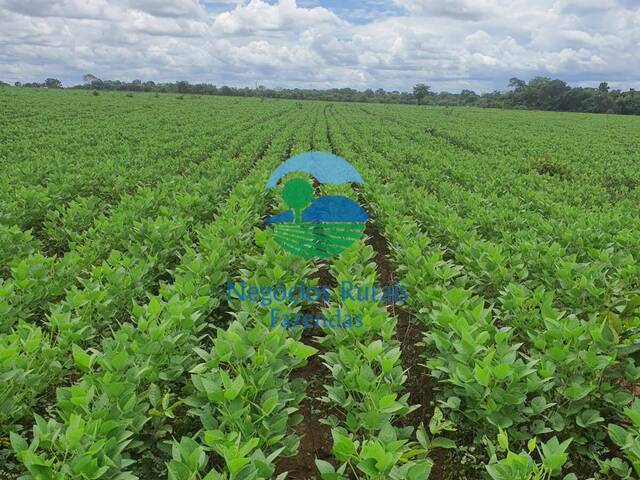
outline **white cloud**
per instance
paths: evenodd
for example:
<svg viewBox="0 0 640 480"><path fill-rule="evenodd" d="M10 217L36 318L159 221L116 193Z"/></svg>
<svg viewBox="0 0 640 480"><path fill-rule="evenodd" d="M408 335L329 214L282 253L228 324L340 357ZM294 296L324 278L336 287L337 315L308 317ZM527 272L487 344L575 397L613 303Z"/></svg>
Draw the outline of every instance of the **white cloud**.
<svg viewBox="0 0 640 480"><path fill-rule="evenodd" d="M170 1L162 0L130 0L123 3L126 7L144 12L150 15L158 17L190 17L201 18L206 15L206 9L196 0L174 0Z"/></svg>
<svg viewBox="0 0 640 480"><path fill-rule="evenodd" d="M493 0L394 0L396 4L405 8L413 14L424 15L430 15L474 20L489 16L497 12L497 2Z"/></svg>
<svg viewBox="0 0 640 480"><path fill-rule="evenodd" d="M85 19L110 18L111 8L106 0L32 0L28 1L20 0L6 0L0 3L0 7L9 11L32 17L58 17L70 19Z"/></svg>
<svg viewBox="0 0 640 480"><path fill-rule="evenodd" d="M339 87L410 89L413 83L428 82L436 89L472 88L481 91L505 88L509 76L553 75L576 83L606 81L616 85L640 87L640 74L634 66L640 63L640 5L629 0L395 0L397 10L389 16L372 16L366 22L350 23L331 9L311 4L304 6L294 0L265 1L215 0L0 0L0 81L41 81L47 76L56 76L68 84L79 83L83 73L90 72L104 78L209 81L217 84L252 85L256 80L268 86ZM343 16L348 7L346 3L339 8ZM381 6L388 14L389 4Z"/></svg>
<svg viewBox="0 0 640 480"><path fill-rule="evenodd" d="M325 25L339 26L345 24L336 15L329 10L321 7L307 8L298 7L295 0L281 0L276 4L270 4L260 0L251 0L248 5L237 6L234 10L220 14L214 19L214 26L227 34L296 31L300 31Z"/></svg>

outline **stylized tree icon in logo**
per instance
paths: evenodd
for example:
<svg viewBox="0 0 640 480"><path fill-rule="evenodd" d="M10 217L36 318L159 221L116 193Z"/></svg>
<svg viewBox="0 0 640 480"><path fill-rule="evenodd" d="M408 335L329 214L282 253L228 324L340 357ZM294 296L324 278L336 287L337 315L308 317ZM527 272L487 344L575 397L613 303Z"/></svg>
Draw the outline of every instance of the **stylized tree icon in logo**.
<svg viewBox="0 0 640 480"><path fill-rule="evenodd" d="M300 178L295 178L288 181L284 186L282 192L282 196L285 202L294 212L294 223L302 223L302 211L311 201L313 197L313 188L308 182Z"/></svg>
<svg viewBox="0 0 640 480"><path fill-rule="evenodd" d="M301 173L308 174L320 183L362 183L362 179L356 170L345 160L337 156L323 152L308 152L292 157L279 166L266 183L268 188L275 188L279 180L295 172L296 176L286 181L281 191L282 197L289 210L267 217L264 221L272 225L271 234L284 250L306 258L328 258L343 251L357 241L361 236L368 218L364 209L353 200L342 195L327 195L314 199L314 190L308 180L297 176Z"/></svg>

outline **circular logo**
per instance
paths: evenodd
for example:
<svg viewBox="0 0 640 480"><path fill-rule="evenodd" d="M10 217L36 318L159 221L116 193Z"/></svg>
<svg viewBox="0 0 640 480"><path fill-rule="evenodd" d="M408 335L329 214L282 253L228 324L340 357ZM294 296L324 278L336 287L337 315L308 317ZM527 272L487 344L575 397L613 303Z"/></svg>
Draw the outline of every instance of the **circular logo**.
<svg viewBox="0 0 640 480"><path fill-rule="evenodd" d="M314 199L314 190L312 184L305 178L295 177L286 181L282 188L281 194L284 202L289 209L266 218L265 222L271 225L273 237L285 251L307 258L328 258L341 252L353 244L362 236L368 216L363 208L356 202L349 198L339 195L326 195ZM321 184L363 183L362 178L352 165L341 157L323 152L306 152L290 158L281 164L273 173L267 182L267 188L275 188L283 177L296 172L308 174Z"/></svg>

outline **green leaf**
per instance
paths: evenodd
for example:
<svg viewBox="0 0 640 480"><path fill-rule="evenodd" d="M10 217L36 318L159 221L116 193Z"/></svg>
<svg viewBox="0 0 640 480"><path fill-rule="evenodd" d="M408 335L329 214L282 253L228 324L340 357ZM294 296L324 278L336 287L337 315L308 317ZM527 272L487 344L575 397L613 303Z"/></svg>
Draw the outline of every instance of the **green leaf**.
<svg viewBox="0 0 640 480"><path fill-rule="evenodd" d="M621 315L624 317L628 316L635 312L636 310L640 308L640 295L635 295L637 296L632 297L626 305Z"/></svg>
<svg viewBox="0 0 640 480"><path fill-rule="evenodd" d="M90 371L91 366L92 362L92 357L83 350L82 348L75 344L72 344L72 355L75 363L81 370L86 372Z"/></svg>
<svg viewBox="0 0 640 480"><path fill-rule="evenodd" d="M538 397L534 397L531 401L531 407L535 415L542 413L548 406L545 397L541 396L536 396Z"/></svg>
<svg viewBox="0 0 640 480"><path fill-rule="evenodd" d="M172 459L168 465L168 480L191 480L191 473L188 467L183 463Z"/></svg>
<svg viewBox="0 0 640 480"><path fill-rule="evenodd" d="M215 446L218 442L222 442L224 440L225 436L223 432L219 430L210 430L205 432L204 437L205 444L211 447Z"/></svg>
<svg viewBox="0 0 640 480"><path fill-rule="evenodd" d="M536 437L533 437L528 441L527 446L528 450L530 453L534 451L536 447L537 441Z"/></svg>
<svg viewBox="0 0 640 480"><path fill-rule="evenodd" d="M574 383L564 390L565 396L569 399L574 401L579 400L587 396L594 388L587 388L586 385Z"/></svg>
<svg viewBox="0 0 640 480"><path fill-rule="evenodd" d="M630 409L625 407L624 412L632 421L637 428L640 428L640 401L636 400Z"/></svg>
<svg viewBox="0 0 640 480"><path fill-rule="evenodd" d="M252 437L243 444L239 450L239 454L242 456L246 456L250 454L259 444L260 442L259 438L255 437Z"/></svg>
<svg viewBox="0 0 640 480"><path fill-rule="evenodd" d="M133 474L129 472L122 472L115 476L113 480L138 480L138 477Z"/></svg>
<svg viewBox="0 0 640 480"><path fill-rule="evenodd" d="M493 480L513 480L512 470L509 466L501 464L493 464L491 465L486 465L485 467L487 471Z"/></svg>
<svg viewBox="0 0 640 480"><path fill-rule="evenodd" d="M393 406L397 403L394 401L396 400L397 394L393 393L385 395L379 399L379 408L383 411L388 408Z"/></svg>
<svg viewBox="0 0 640 480"><path fill-rule="evenodd" d="M321 475L325 474L334 473L335 473L335 468L330 463L320 459L315 458L315 463Z"/></svg>
<svg viewBox="0 0 640 480"><path fill-rule="evenodd" d="M368 345L364 350L365 358L370 362L380 354L383 350L383 345L381 340L375 340Z"/></svg>
<svg viewBox="0 0 640 480"><path fill-rule="evenodd" d="M311 346L305 344L301 342L294 342L289 352L296 357L302 359L306 359L311 356L317 353L318 351L317 349Z"/></svg>
<svg viewBox="0 0 640 480"><path fill-rule="evenodd" d="M28 450L28 444L24 438L18 434L10 431L10 441L13 448L16 453L23 451Z"/></svg>
<svg viewBox="0 0 640 480"><path fill-rule="evenodd" d="M376 458L372 457L371 458L367 458L357 463L357 466L359 470L366 474L366 478L375 478L379 476L379 471L376 465Z"/></svg>
<svg viewBox="0 0 640 480"><path fill-rule="evenodd" d="M110 362L113 368L118 371L123 369L127 363L129 356L126 350L123 349L116 354L111 357Z"/></svg>
<svg viewBox="0 0 640 480"><path fill-rule="evenodd" d="M158 406L161 400L161 393L159 387L155 384L152 383L149 387L148 390L148 395L151 405L155 407Z"/></svg>
<svg viewBox="0 0 640 480"><path fill-rule="evenodd" d="M508 451L509 447L509 444L508 437L505 431L500 428L497 436L497 440L499 445L503 450Z"/></svg>
<svg viewBox="0 0 640 480"><path fill-rule="evenodd" d="M356 454L356 446L353 440L347 436L343 435L334 429L332 430L333 442L333 451L339 461L347 461Z"/></svg>
<svg viewBox="0 0 640 480"><path fill-rule="evenodd" d="M217 471L216 470L212 470L201 480L223 480L223 478L221 474Z"/></svg>
<svg viewBox="0 0 640 480"><path fill-rule="evenodd" d="M558 432L564 430L565 426L566 426L564 418L560 414L556 413L554 413L551 417L550 419L551 425L554 430Z"/></svg>
<svg viewBox="0 0 640 480"><path fill-rule="evenodd" d="M423 460L410 467L407 473L407 480L427 480L429 477L434 463L430 460Z"/></svg>
<svg viewBox="0 0 640 480"><path fill-rule="evenodd" d="M501 380L507 377L511 374L513 370L510 364L504 363L502 363L493 368L493 373L495 377L499 380Z"/></svg>
<svg viewBox="0 0 640 480"><path fill-rule="evenodd" d="M271 414L274 410L277 405L278 401L278 393L276 389L271 389L264 393L262 398L262 402L261 406L263 415L267 416Z"/></svg>
<svg viewBox="0 0 640 480"><path fill-rule="evenodd" d="M451 396L450 398L449 396L445 404L447 407L453 410L457 410L460 406L461 404L461 400L459 397L455 396Z"/></svg>
<svg viewBox="0 0 640 480"><path fill-rule="evenodd" d="M584 428L597 423L603 422L605 420L600 416L599 411L593 409L589 409L582 412L576 417L576 421L577 425Z"/></svg>
<svg viewBox="0 0 640 480"><path fill-rule="evenodd" d="M425 424L421 423L416 432L416 438L421 446L426 450L430 450L430 441L428 436L425 430L424 425Z"/></svg>
<svg viewBox="0 0 640 480"><path fill-rule="evenodd" d="M229 388L225 390L224 395L225 399L232 400L236 398L245 386L245 382L242 376L238 375L234 380Z"/></svg>
<svg viewBox="0 0 640 480"><path fill-rule="evenodd" d="M614 443L618 446L623 449L627 448L633 444L633 438L631 433L623 428L617 425L613 424L608 424L608 430L609 436Z"/></svg>
<svg viewBox="0 0 640 480"><path fill-rule="evenodd" d="M435 448L452 449L456 448L456 445L454 441L450 439L443 437L437 437L433 439L432 440L431 444L432 448Z"/></svg>
<svg viewBox="0 0 640 480"><path fill-rule="evenodd" d="M434 407L434 412L429 422L429 430L432 435L437 434L440 430L440 426L444 418L444 416L440 408Z"/></svg>
<svg viewBox="0 0 640 480"><path fill-rule="evenodd" d="M249 462L250 464L250 459L246 458L236 458L228 461L226 463L229 470L232 475L237 475Z"/></svg>
<svg viewBox="0 0 640 480"><path fill-rule="evenodd" d="M473 373L475 378L480 385L487 387L490 383L491 377L491 373L489 367L481 367L477 364Z"/></svg>

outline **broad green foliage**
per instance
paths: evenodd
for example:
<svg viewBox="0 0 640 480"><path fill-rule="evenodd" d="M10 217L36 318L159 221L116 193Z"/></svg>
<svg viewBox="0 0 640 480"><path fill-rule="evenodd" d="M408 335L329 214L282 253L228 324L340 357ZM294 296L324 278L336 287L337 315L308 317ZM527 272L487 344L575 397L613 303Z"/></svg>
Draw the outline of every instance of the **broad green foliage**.
<svg viewBox="0 0 640 480"><path fill-rule="evenodd" d="M606 473L611 472L624 479L630 479L640 475L640 400L635 400L632 406L624 409L625 417L625 424L630 420L630 425L623 426L616 424L609 424L607 427L608 435L613 442L621 451L623 458L616 457L599 462L602 472Z"/></svg>
<svg viewBox="0 0 640 480"><path fill-rule="evenodd" d="M527 442L526 451L516 453L510 450L508 436L501 428L497 438L498 446L486 439L487 449L491 461L485 466L491 480L545 480L553 477L559 478L563 467L568 459L567 449L571 443L571 439L560 443L555 436L545 443L539 445L535 436ZM576 474L566 474L561 480L577 480ZM504 452L504 456L501 460L497 460L497 451ZM536 450L540 461L533 460L532 455Z"/></svg>
<svg viewBox="0 0 640 480"><path fill-rule="evenodd" d="M203 361L191 369L193 392L185 401L190 408L189 413L196 418L203 429L192 438L183 436L179 444L173 443L173 460L168 464L170 479L284 479L287 473L275 476L275 465L277 457L294 455L300 439L289 431L302 420L297 408L303 397L305 383L300 380L292 380L288 377L294 369L304 365L307 359L316 353L316 349L296 339L285 329L270 329L269 307L233 298L230 302L234 319L227 327L218 329L209 352L199 348L194 349ZM281 254L277 244L260 230L255 230L255 251L248 251L236 279L256 286L280 282L289 287L314 274L316 267L296 256ZM210 469L205 461L188 460L200 456L205 452L217 459L218 468ZM300 307L278 302L277 307L292 313ZM292 151L309 148L303 140L290 146ZM184 450L183 444L190 447L191 457L175 454ZM254 195L260 191L263 183L257 183Z"/></svg>
<svg viewBox="0 0 640 480"><path fill-rule="evenodd" d="M337 153L351 159L364 176L368 188L362 189L390 244L402 280L412 288L411 306L424 326L425 363L431 375L440 382L439 403L451 419L475 435L476 442L505 428L518 446L537 436L572 439L570 450L575 455L600 456L609 449L605 421L620 418L621 410L633 400L629 386L637 382L638 370L631 354L637 350L634 337L638 320L636 303L640 274L635 257L638 235L633 240L628 231L637 231L637 216L627 200L612 195L607 198L588 182L579 202L568 191L571 184L537 173L524 175L508 151L497 156L482 153L482 143L471 145L451 134L435 136L403 121L402 115L375 114L367 107L368 119L343 106L331 109L332 140ZM629 200L637 193L629 191Z"/></svg>
<svg viewBox="0 0 640 480"><path fill-rule="evenodd" d="M639 119L533 112L294 102L236 98L159 95L8 89L0 98L0 422L0 460L24 479L71 479L267 480L292 478L283 459L298 455L303 423L301 403L312 389L297 374L312 360L327 380L316 400L324 407L311 412L328 428L330 456L314 459L319 479L426 480L435 472L458 473L460 455L473 459L474 479L515 480L640 477L640 402L635 398L640 380L640 218ZM282 207L282 184L272 193L263 187L270 172L290 155L312 150L328 151L346 158L364 176L364 186L312 185L309 178L295 180L305 191L284 189L285 200L298 210L315 194L340 194L359 200L371 218L364 238L330 260L314 261L286 253L262 227L263 216ZM324 305L262 304L225 298L227 278L257 286L301 281L379 285L395 280L408 287L409 299L403 308L421 337L416 347L398 327L397 306L332 298ZM310 337L295 329L271 328L270 312L275 306L285 315L316 309L329 316L339 309L362 318L361 328L316 329ZM412 375L424 382L425 395L416 394ZM391 255L381 262L383 242Z"/></svg>

